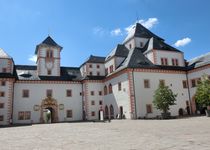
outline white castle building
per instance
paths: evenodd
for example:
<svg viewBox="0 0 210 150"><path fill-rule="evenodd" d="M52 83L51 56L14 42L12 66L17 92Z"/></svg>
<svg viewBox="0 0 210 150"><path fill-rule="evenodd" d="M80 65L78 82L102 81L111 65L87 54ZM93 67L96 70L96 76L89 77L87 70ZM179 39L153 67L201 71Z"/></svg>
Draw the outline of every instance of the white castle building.
<svg viewBox="0 0 210 150"><path fill-rule="evenodd" d="M194 98L197 82L204 73L210 75L210 53L196 58L189 61L185 61L183 52L165 43L163 39L151 32L140 24L138 22L133 28L124 41L116 46L107 57L92 56L79 67L64 67L60 66L62 47L59 45L49 36L41 43L36 46L35 53L37 56L37 61L36 66L22 65L15 65L13 59L0 48L0 125L17 124L43 123L46 122L46 110L50 111L51 122L79 121L84 120L98 120L100 117L99 112L103 110L104 118L121 118L134 119L147 117L152 118L160 115L161 112L156 109L152 103L154 92L158 87L160 81L171 88L174 93L178 93L176 104L170 108L170 112L174 116L180 115L182 111L187 112L186 108L188 108L188 113L194 114L198 108Z"/></svg>

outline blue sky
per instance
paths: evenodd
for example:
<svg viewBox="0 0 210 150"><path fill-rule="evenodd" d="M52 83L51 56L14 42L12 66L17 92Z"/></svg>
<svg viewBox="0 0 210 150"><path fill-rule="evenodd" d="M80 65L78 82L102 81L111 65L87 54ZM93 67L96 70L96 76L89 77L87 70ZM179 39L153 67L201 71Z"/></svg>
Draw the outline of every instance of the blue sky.
<svg viewBox="0 0 210 150"><path fill-rule="evenodd" d="M206 53L210 51L210 0L151 0L0 0L0 48L3 48L14 60L16 64L35 64L28 59L33 56L36 45L40 43L50 34L55 41L63 47L61 55L61 65L66 66L79 66L92 54L94 55L105 56L119 43L121 43L126 36L128 27L133 24L138 20L146 26L153 32L164 39L168 44L172 45L176 44L185 54L185 58L189 59L202 54Z"/></svg>

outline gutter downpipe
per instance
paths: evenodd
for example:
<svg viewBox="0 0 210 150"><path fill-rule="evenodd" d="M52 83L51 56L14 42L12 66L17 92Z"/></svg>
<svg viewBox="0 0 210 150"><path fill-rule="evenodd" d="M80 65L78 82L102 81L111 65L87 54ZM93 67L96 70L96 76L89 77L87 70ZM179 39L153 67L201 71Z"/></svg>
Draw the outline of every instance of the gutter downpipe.
<svg viewBox="0 0 210 150"><path fill-rule="evenodd" d="M134 102L135 106L135 119L137 119L137 107L136 102L135 89L135 83L134 79L135 81L134 74L134 69L133 67L132 71L133 85L133 92L134 100L135 104Z"/></svg>

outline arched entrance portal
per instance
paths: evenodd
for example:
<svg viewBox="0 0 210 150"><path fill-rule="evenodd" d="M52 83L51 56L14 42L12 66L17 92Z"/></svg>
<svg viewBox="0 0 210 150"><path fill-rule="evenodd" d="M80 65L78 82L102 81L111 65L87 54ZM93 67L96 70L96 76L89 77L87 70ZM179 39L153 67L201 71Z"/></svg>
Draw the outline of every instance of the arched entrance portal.
<svg viewBox="0 0 210 150"><path fill-rule="evenodd" d="M58 105L56 100L51 97L48 97L43 100L42 101L41 105L40 122L42 123L46 122L47 117L49 117L50 122L54 123L59 121L58 118Z"/></svg>

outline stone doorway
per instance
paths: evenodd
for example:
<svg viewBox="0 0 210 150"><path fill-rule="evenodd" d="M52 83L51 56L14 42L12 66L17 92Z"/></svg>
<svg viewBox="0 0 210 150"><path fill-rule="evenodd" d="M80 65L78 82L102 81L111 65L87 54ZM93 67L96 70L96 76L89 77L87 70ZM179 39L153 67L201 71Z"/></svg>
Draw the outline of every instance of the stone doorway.
<svg viewBox="0 0 210 150"><path fill-rule="evenodd" d="M51 97L48 97L43 100L42 101L41 107L40 118L40 123L45 123L46 121L46 111L48 111L50 117L50 121L51 123L55 123L59 121L58 114L58 105L56 100Z"/></svg>

